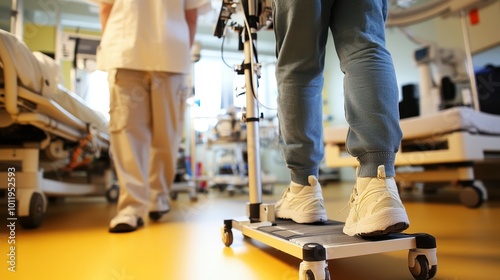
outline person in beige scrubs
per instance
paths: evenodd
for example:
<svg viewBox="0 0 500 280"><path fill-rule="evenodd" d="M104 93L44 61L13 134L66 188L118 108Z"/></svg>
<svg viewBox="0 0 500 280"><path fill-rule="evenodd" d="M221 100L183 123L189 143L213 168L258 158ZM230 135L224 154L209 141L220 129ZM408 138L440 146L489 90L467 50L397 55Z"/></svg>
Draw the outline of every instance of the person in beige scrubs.
<svg viewBox="0 0 500 280"><path fill-rule="evenodd" d="M182 133L185 102L189 92L185 76L191 71L191 62L190 47L193 43L198 14L211 8L210 0L93 0L99 3L102 28L102 38L97 55L98 68L107 72L110 91L110 121L109 126L111 146L111 155L115 166L120 188L120 194L117 206L117 214L110 222L109 231L113 233L134 231L144 225L144 217L148 214L151 219L157 220L169 211L168 195L169 189L174 180L180 138Z"/></svg>

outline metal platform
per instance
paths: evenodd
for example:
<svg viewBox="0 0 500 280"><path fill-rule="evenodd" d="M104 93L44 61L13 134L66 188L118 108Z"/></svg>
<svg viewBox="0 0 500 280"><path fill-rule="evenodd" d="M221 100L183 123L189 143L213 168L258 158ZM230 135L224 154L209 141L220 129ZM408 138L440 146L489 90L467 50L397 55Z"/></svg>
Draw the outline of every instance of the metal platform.
<svg viewBox="0 0 500 280"><path fill-rule="evenodd" d="M430 279L434 277L437 271L436 241L433 236L426 234L411 234L401 233L369 238L354 237L345 235L342 231L344 222L330 220L326 223L310 224L298 224L289 220L277 220L273 222L261 222L251 223L248 218L242 218L238 220L225 220L222 235L223 243L227 246L231 246L233 239L232 228L240 230L242 234L298 258L303 260L300 266L299 279L323 279L327 280L331 279L327 266L327 260L367 255L402 250L409 250L408 261L409 270L415 279ZM264 206L264 208L272 208L272 206Z"/></svg>

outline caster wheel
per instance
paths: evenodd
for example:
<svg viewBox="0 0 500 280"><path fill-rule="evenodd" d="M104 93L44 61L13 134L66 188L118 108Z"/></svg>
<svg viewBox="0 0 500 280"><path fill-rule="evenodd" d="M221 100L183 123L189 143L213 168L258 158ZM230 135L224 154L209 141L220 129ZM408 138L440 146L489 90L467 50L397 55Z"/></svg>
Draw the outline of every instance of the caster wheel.
<svg viewBox="0 0 500 280"><path fill-rule="evenodd" d="M65 197L63 196L49 196L51 197L47 197L47 200L49 204L54 204L63 203L65 199Z"/></svg>
<svg viewBox="0 0 500 280"><path fill-rule="evenodd" d="M45 213L45 202L44 198L41 193L34 192L31 197L30 202L29 211L29 215L24 217L20 217L19 220L20 223L23 228L30 229L38 228L42 224Z"/></svg>
<svg viewBox="0 0 500 280"><path fill-rule="evenodd" d="M433 265L429 271L429 274L428 279L430 279L434 278L435 274L436 276L437 270L437 265L434 265L434 267Z"/></svg>
<svg viewBox="0 0 500 280"><path fill-rule="evenodd" d="M225 246L229 247L233 242L233 234L231 230L226 228L223 228L222 235L222 241Z"/></svg>
<svg viewBox="0 0 500 280"><path fill-rule="evenodd" d="M444 185L445 184L433 183L425 183L423 186L423 193L427 195L431 195L436 194L438 193L438 189L443 187Z"/></svg>
<svg viewBox="0 0 500 280"><path fill-rule="evenodd" d="M227 187L227 185L223 184L216 184L215 186L221 193L225 191Z"/></svg>
<svg viewBox="0 0 500 280"><path fill-rule="evenodd" d="M170 198L173 200L177 200L178 196L178 193L176 192L170 192Z"/></svg>
<svg viewBox="0 0 500 280"><path fill-rule="evenodd" d="M108 189L106 191L105 196L108 202L112 203L116 203L118 201L119 195L120 190L118 185L113 185Z"/></svg>
<svg viewBox="0 0 500 280"><path fill-rule="evenodd" d="M437 271L437 265L433 265L429 270L429 264L427 259L424 255L420 255L416 257L416 258L414 267L409 267L409 269L411 273L416 280L426 280L431 279L436 275Z"/></svg>
<svg viewBox="0 0 500 280"><path fill-rule="evenodd" d="M472 208L477 208L481 206L485 200L486 194L486 190L482 184L478 181L468 184L463 186L462 190L460 192L460 201L466 206Z"/></svg>
<svg viewBox="0 0 500 280"><path fill-rule="evenodd" d="M306 273L306 280L316 280L314 273L310 270L309 269ZM329 271L326 267L325 270L325 278L323 279L327 280L331 280Z"/></svg>
<svg viewBox="0 0 500 280"><path fill-rule="evenodd" d="M330 280L330 275L327 264L326 260L320 261L311 261L305 260L300 263L299 270L299 280ZM326 252L323 247L319 248L319 247L315 246L320 244L309 243L315 247L310 246L306 248L307 244L303 247L306 249L313 249L316 251L309 251L308 255L305 259L311 259L312 253L319 258L326 258ZM323 253L320 252L323 251Z"/></svg>
<svg viewBox="0 0 500 280"><path fill-rule="evenodd" d="M274 189L273 186L271 186L267 188L263 188L262 193L266 195L272 195L274 193Z"/></svg>

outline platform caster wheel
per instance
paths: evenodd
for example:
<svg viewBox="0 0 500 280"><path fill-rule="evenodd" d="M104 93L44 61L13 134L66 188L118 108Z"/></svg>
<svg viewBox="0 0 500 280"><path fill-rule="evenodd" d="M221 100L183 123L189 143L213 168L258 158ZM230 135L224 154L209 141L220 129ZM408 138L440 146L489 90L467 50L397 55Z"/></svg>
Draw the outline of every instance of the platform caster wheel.
<svg viewBox="0 0 500 280"><path fill-rule="evenodd" d="M19 220L20 223L23 228L30 229L38 228L42 224L45 213L45 200L42 194L34 192L31 197L30 201L29 210L29 216L20 217Z"/></svg>
<svg viewBox="0 0 500 280"><path fill-rule="evenodd" d="M460 201L466 206L472 208L477 208L481 206L487 197L486 190L482 182L478 181L474 181L463 185L463 187L460 193Z"/></svg>
<svg viewBox="0 0 500 280"><path fill-rule="evenodd" d="M306 280L320 280L316 278L314 274L311 270L308 270L306 273ZM331 280L329 271L326 267L325 269L325 276L324 280Z"/></svg>
<svg viewBox="0 0 500 280"><path fill-rule="evenodd" d="M330 274L328 268L327 261L308 261L304 260L299 267L299 280L330 280ZM326 257L325 253L318 253L320 257L322 255ZM315 249L314 253L319 252ZM312 250L308 252L313 252ZM308 259L310 254L308 254ZM313 247L308 247L311 248Z"/></svg>
<svg viewBox="0 0 500 280"><path fill-rule="evenodd" d="M233 242L233 234L231 229L223 228L222 233L222 241L225 246L229 247Z"/></svg>
<svg viewBox="0 0 500 280"><path fill-rule="evenodd" d="M106 190L105 195L106 198L109 203L115 203L118 201L119 197L120 190L118 185L113 185L108 189Z"/></svg>
<svg viewBox="0 0 500 280"><path fill-rule="evenodd" d="M427 259L424 255L420 255L416 257L415 262L415 266L413 267L409 267L409 269L411 273L416 280L426 280L431 279L436 275L437 271L437 265L433 265L430 269L429 267L429 263Z"/></svg>

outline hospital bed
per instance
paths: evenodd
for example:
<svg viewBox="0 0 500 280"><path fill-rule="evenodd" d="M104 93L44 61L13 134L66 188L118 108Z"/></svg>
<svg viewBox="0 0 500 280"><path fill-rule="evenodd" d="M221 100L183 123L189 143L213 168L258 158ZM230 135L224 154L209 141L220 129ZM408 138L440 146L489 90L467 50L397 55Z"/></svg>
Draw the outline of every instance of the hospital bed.
<svg viewBox="0 0 500 280"><path fill-rule="evenodd" d="M22 226L28 228L35 228L41 225L46 209L48 200L65 196L105 194L109 201L116 201L118 193L109 153L109 135L107 129L107 121L103 116L89 108L81 98L58 84L59 72L58 66L53 59L39 52L31 52L22 41L12 34L0 29L0 197L9 210L9 215L15 216Z"/></svg>
<svg viewBox="0 0 500 280"><path fill-rule="evenodd" d="M453 182L460 187L460 198L462 203L470 207L479 207L487 198L487 192L482 180L492 182L500 179L499 169L500 165L500 116L481 112L468 107L454 107L427 115L401 119L400 124L404 136L399 150L396 156L396 180L400 187L412 186L416 183L423 183L427 185L438 186L442 183ZM326 165L333 167L357 166L358 162L346 152L345 143L348 127L343 126L325 128L324 138L326 150Z"/></svg>

